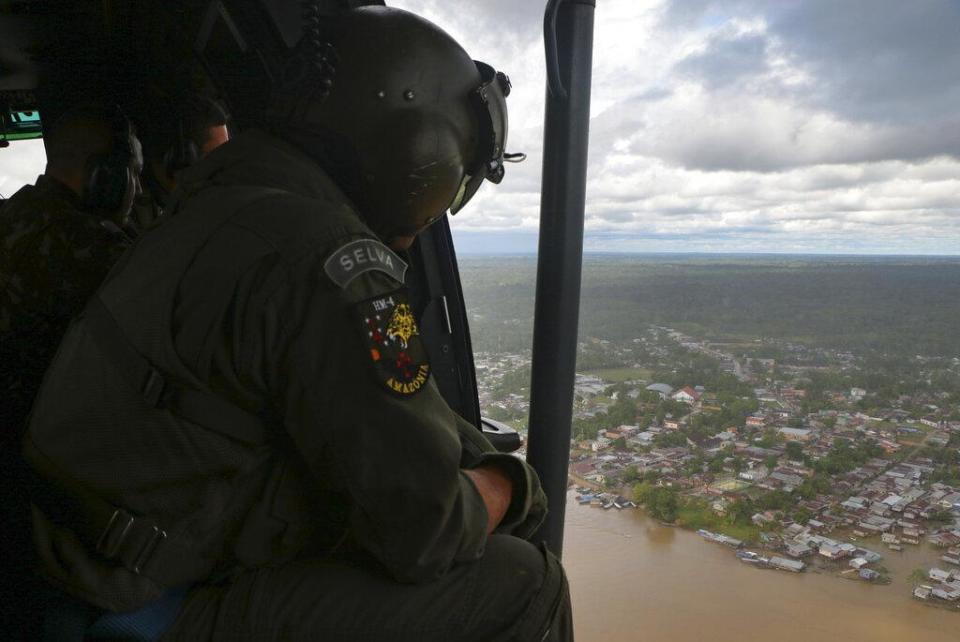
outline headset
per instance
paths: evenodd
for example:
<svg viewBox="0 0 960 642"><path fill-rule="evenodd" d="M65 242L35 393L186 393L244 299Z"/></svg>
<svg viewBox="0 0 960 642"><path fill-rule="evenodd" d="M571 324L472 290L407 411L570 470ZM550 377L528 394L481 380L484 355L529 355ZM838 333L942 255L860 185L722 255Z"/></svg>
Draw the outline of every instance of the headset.
<svg viewBox="0 0 960 642"><path fill-rule="evenodd" d="M202 148L206 141L206 137L210 128L229 124L230 116L218 100L197 93L177 101L168 96L169 110L166 114L176 114L175 129L171 128L168 133L175 133L172 143L167 147L160 158L166 178L173 179L178 172L197 163L203 156Z"/></svg>
<svg viewBox="0 0 960 642"><path fill-rule="evenodd" d="M112 136L111 144L108 152L92 155L87 161L83 192L80 201L87 210L118 212L122 207L132 181L130 163L133 152L133 126L117 105L116 105L109 112L109 119Z"/></svg>
<svg viewBox="0 0 960 642"><path fill-rule="evenodd" d="M200 159L201 154L196 142L186 135L184 122L185 118L181 115L178 120L176 141L164 153L162 158L163 168L167 177L172 177L179 171L195 164Z"/></svg>

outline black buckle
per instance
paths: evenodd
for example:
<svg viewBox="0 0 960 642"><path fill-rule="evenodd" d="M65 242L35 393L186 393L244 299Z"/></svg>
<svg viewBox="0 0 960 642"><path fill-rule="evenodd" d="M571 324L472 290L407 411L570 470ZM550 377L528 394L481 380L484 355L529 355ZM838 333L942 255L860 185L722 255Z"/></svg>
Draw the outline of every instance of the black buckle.
<svg viewBox="0 0 960 642"><path fill-rule="evenodd" d="M161 541L167 537L166 532L152 524L150 536L137 556L130 570L135 574L139 575L143 566L148 562L150 557Z"/></svg>
<svg viewBox="0 0 960 642"><path fill-rule="evenodd" d="M112 559L120 552L120 548L130 531L135 521L134 516L121 509L115 509L107 525L97 541L96 551L108 559ZM113 534L116 527L121 529L118 535Z"/></svg>
<svg viewBox="0 0 960 642"><path fill-rule="evenodd" d="M123 550L124 545L135 531L144 529L134 527L137 522L136 518L125 510L117 508L113 513L98 541L96 547L96 551L107 559L123 558L128 559ZM149 524L144 538L133 558L132 564L124 564L132 572L139 575L162 540L167 539L167 533L155 525Z"/></svg>
<svg viewBox="0 0 960 642"><path fill-rule="evenodd" d="M165 380L158 370L151 368L143 385L141 390L141 394L144 400L152 407L158 407L165 388Z"/></svg>

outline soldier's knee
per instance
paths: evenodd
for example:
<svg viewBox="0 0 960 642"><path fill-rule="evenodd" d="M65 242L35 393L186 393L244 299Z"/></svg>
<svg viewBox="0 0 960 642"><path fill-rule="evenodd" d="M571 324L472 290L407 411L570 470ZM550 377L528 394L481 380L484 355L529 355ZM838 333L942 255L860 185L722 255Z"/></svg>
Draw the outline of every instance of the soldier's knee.
<svg viewBox="0 0 960 642"><path fill-rule="evenodd" d="M488 585L491 593L480 599L492 600L501 605L501 614L512 613L513 622L511 640L541 640L546 632L569 619L569 591L564 571L558 559L543 548L539 548L521 539L505 536L494 536L489 539L483 559L498 580Z"/></svg>
<svg viewBox="0 0 960 642"><path fill-rule="evenodd" d="M547 570L547 560L542 550L527 541L512 536L494 535L488 539L483 558L485 565L494 570L503 582L504 590L513 594L510 599L523 601L523 597L537 591L543 583Z"/></svg>

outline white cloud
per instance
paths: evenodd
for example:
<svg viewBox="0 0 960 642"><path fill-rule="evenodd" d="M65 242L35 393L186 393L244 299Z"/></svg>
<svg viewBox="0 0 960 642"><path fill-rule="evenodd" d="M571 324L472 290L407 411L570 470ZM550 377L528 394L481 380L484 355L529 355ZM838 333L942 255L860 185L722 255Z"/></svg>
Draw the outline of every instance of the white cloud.
<svg viewBox="0 0 960 642"><path fill-rule="evenodd" d="M960 121L944 101L960 92L958 67L928 66L930 59L953 60L960 55L956 40L926 42L923 33L950 31L960 24L939 2L910 4L909 11L889 2L889 12L871 10L865 20L863 3L806 2L802 3L607 0L597 8L587 217L587 249L942 253L956 254L960 243ZM473 14L435 2L409 0L400 4L415 10L428 5L431 18L452 31L475 56L489 57L504 46L496 37L529 38L515 74L526 95L511 102L513 140L535 141L541 132L543 79L538 22L529 29L489 30L498 17L477 4ZM460 231L536 229L541 147L533 143L527 167L511 172L500 187L488 186L454 225ZM862 25L855 33L840 27L852 21Z"/></svg>

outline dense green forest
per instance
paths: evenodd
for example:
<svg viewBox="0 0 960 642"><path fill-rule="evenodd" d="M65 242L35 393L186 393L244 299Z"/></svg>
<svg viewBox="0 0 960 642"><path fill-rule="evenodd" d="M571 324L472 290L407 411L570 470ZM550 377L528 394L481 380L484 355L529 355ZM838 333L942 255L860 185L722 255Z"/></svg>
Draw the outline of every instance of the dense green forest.
<svg viewBox="0 0 960 642"><path fill-rule="evenodd" d="M812 346L853 351L864 354L960 356L960 258L736 256L722 255L589 255L585 258L581 304L581 336L623 341L636 337L651 324L668 326L701 337L715 339L772 339L794 341ZM466 257L461 260L461 273L476 351L519 351L530 347L536 267L535 257Z"/></svg>

